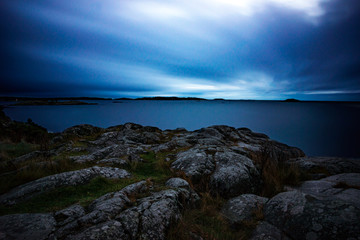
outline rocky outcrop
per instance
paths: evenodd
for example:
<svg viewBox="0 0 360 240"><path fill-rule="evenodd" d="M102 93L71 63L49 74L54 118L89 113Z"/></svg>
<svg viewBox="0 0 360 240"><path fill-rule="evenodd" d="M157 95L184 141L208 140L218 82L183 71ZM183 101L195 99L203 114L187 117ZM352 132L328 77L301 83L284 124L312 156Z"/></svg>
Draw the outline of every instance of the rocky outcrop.
<svg viewBox="0 0 360 240"><path fill-rule="evenodd" d="M172 189L161 191L139 201L138 206L128 209L121 214L116 219L125 224L125 230L129 232L132 239L166 239L166 230L173 224L180 220L181 216L181 210L187 207L191 207L192 201L190 192L187 190L179 188L180 189Z"/></svg>
<svg viewBox="0 0 360 240"><path fill-rule="evenodd" d="M306 181L296 188L291 191L279 193L264 204L264 221L259 224L253 233L252 239L351 239L356 239L360 234L360 227L357 223L360 219L360 206L359 202L360 196L360 173L343 173L324 178L317 180Z"/></svg>
<svg viewBox="0 0 360 240"><path fill-rule="evenodd" d="M22 201L26 200L39 194L59 187L66 186L72 186L77 185L84 184L88 182L92 179L99 176L111 179L118 179L130 177L130 174L125 170L116 168L106 167L99 167L95 166L90 168L74 171L57 174L38 179L34 181L19 186L11 190L11 191L0 196L0 203L7 205L13 205Z"/></svg>
<svg viewBox="0 0 360 240"><path fill-rule="evenodd" d="M146 181L142 181L130 185L117 192L107 194L93 201L87 209L85 209L79 205L74 205L53 214L20 214L8 215L0 217L0 239L99 239L165 239L166 232L170 225L177 222L181 217L181 211L186 208L193 206L192 194L189 190L182 188L170 189L152 193L147 197L136 199L136 195L147 193L150 187Z"/></svg>
<svg viewBox="0 0 360 240"><path fill-rule="evenodd" d="M167 230L182 218L183 210L200 207L200 195L206 201L213 196L220 199L213 209L221 209L220 220L224 217L235 231L259 221L250 239L356 239L360 234L359 222L360 218L360 166L357 161L335 158L309 158L299 149L271 140L268 136L243 128L234 128L226 126L213 126L194 131L180 129L163 131L157 128L129 123L104 129L88 125L80 125L66 130L53 139L53 148L48 151L36 152L15 159L16 164L26 168L26 163L37 160L45 154L55 162L54 157L65 156L76 163L94 167L48 176L17 187L0 196L0 202L8 206L21 202L46 191L64 186L83 184L98 176L117 179L134 177L121 183L139 181L120 190L103 195L90 203L86 207L76 204L56 212L44 214L14 214L0 217L0 239L166 239ZM262 164L267 161L275 165L280 162L298 166L318 180L305 181L295 187L285 186L286 192L280 193L269 199L255 195L263 192ZM201 240L201 230L190 234ZM130 171L134 171L132 175L125 170L114 167L123 166ZM151 171L161 171L161 178ZM99 167L94 164L113 166L111 167ZM224 201L224 206L218 206ZM162 170L167 173L162 175Z"/></svg>
<svg viewBox="0 0 360 240"><path fill-rule="evenodd" d="M348 159L333 157L304 157L292 159L287 162L290 164L295 164L303 170L311 174L314 179L318 179L329 175L333 175L343 173L360 173L360 163L359 159Z"/></svg>
<svg viewBox="0 0 360 240"><path fill-rule="evenodd" d="M233 225L241 225L245 221L250 221L256 217L255 215L257 211L261 215L263 206L269 199L252 194L244 194L237 197L233 198L226 202L221 211L224 217Z"/></svg>
<svg viewBox="0 0 360 240"><path fill-rule="evenodd" d="M91 136L95 134L100 133L102 129L98 127L93 126L88 124L80 124L66 129L63 131L63 135L77 136L78 137Z"/></svg>
<svg viewBox="0 0 360 240"><path fill-rule="evenodd" d="M215 162L213 157L211 154L207 154L204 149L193 148L189 150L178 154L176 160L171 164L171 168L182 171L186 174L185 175L191 178L193 182L198 182L204 177L211 174L215 169Z"/></svg>
<svg viewBox="0 0 360 240"><path fill-rule="evenodd" d="M291 191L278 194L267 202L264 209L265 220L272 224L293 239L349 239L360 235L360 227L358 223L360 216L360 209L347 201L338 200L333 198L321 198L298 191Z"/></svg>
<svg viewBox="0 0 360 240"><path fill-rule="evenodd" d="M228 151L223 152L216 152L214 157L216 165L215 171L211 174L209 185L212 192L228 197L232 197L244 193L254 193L259 190L261 181L259 173L256 168L252 161L248 158L242 155Z"/></svg>
<svg viewBox="0 0 360 240"><path fill-rule="evenodd" d="M297 189L302 192L313 196L319 199L330 200L338 200L346 202L360 209L360 173L345 173L332 176L315 181L306 181Z"/></svg>
<svg viewBox="0 0 360 240"><path fill-rule="evenodd" d="M136 195L143 194L149 191L149 187L145 180L137 183L130 185L117 192L107 194L93 201L89 207L87 213L84 213L83 209L77 205L72 206L67 209L55 213L55 219L57 219L59 227L52 236L57 238L76 239L165 239L166 232L170 225L176 223L181 217L181 211L186 208L193 206L193 193L185 188L170 189L152 193L147 197L141 198L136 200ZM131 199L135 196L135 200Z"/></svg>

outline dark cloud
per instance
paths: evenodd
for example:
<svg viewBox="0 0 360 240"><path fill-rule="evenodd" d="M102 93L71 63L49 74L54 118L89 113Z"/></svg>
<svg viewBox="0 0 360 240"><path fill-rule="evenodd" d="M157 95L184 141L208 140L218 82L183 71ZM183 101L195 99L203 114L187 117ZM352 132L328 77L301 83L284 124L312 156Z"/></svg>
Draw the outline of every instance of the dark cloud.
<svg viewBox="0 0 360 240"><path fill-rule="evenodd" d="M127 7L122 5L118 13L108 7L116 5L116 1L90 1L88 5L81 1L72 3L53 1L38 1L6 0L1 3L0 15L1 45L1 87L0 94L67 95L83 95L88 93L124 95L182 95L211 97L254 98L272 99L295 96L305 99L328 99L337 100L357 98L360 87L360 3L356 0L340 1L328 1L322 4L323 15L305 11L280 5L268 6L266 10L257 12L248 18L237 14L211 15L208 8L205 16L196 8L181 12L181 2L174 1L173 5L166 5L168 12L151 14L146 10L158 8L132 6L133 15L127 12L121 12ZM180 17L174 20L172 15Z"/></svg>

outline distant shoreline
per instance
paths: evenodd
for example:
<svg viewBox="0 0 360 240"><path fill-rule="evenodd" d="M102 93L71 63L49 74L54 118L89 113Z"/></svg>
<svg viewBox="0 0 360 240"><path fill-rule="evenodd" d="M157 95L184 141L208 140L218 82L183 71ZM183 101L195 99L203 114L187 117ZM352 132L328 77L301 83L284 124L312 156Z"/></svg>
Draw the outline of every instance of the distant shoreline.
<svg viewBox="0 0 360 240"><path fill-rule="evenodd" d="M60 102L56 100L57 101L39 100L28 100L24 101L17 102L14 104L9 105L11 106L32 106L49 105L53 106L60 105L97 105L97 103L90 103L79 101L60 101Z"/></svg>
<svg viewBox="0 0 360 240"><path fill-rule="evenodd" d="M315 102L322 103L320 102L331 103L360 103L360 101L336 101L314 100L301 100L292 98L283 100L266 100L244 99L225 99L221 98L209 99L193 97L162 97L158 96L152 97L127 98L111 98L89 97L56 97L52 98L30 97L14 97L0 96L0 101L18 102L22 102L25 104L20 104L16 103L15 105L95 105L97 103L88 103L84 102L78 103L81 101L121 101L125 100L134 101L152 100L157 101L210 101L246 101L253 102L251 101L274 102L288 102L292 103L299 102ZM43 103L49 102L49 104L31 104L28 102L39 102ZM70 103L68 104L64 103L66 101ZM69 102L73 102L75 104L72 104ZM57 102L61 100L63 102Z"/></svg>

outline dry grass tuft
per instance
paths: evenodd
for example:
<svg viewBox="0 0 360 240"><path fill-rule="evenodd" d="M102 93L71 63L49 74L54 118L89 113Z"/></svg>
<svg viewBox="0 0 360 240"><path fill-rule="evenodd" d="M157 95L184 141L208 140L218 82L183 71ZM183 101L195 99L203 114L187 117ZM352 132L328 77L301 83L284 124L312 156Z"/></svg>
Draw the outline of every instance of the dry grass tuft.
<svg viewBox="0 0 360 240"><path fill-rule="evenodd" d="M297 186L303 181L308 179L308 175L296 165L290 165L286 163L285 159L281 158L275 159L272 156L270 148L265 144L261 150L260 155L255 159L255 163L261 171L261 174L263 182L263 187L261 192L261 196L272 197L278 193L283 192L286 185Z"/></svg>

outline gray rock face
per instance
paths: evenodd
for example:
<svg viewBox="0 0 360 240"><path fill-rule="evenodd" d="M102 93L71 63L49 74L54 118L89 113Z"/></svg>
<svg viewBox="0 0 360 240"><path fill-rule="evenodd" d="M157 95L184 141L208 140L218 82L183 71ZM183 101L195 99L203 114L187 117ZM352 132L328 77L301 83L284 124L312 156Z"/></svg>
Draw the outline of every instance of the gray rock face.
<svg viewBox="0 0 360 240"><path fill-rule="evenodd" d="M129 232L132 239L165 239L166 230L171 226L169 225L176 223L181 217L181 210L188 205L187 204L192 202L190 192L184 189L181 188L177 189L171 189L162 191L154 194L149 197L140 200L138 206L128 209L115 218L122 223L126 231Z"/></svg>
<svg viewBox="0 0 360 240"><path fill-rule="evenodd" d="M279 229L265 221L263 221L259 223L256 228L253 232L251 237L250 240L290 240L287 236L283 235L285 234L279 230Z"/></svg>
<svg viewBox="0 0 360 240"><path fill-rule="evenodd" d="M153 193L148 197L142 198L136 201L136 205L131 203L130 196L148 191L148 187L145 180L128 186L117 192L107 194L97 199L90 205L86 214L82 216L82 211L76 207L71 207L56 213L57 216L62 215L70 216L72 219L76 215L80 216L56 230L53 237L71 239L165 239L167 229L174 223L181 218L181 211L186 207L191 207L193 194L191 192L183 188L165 190L160 192Z"/></svg>
<svg viewBox="0 0 360 240"><path fill-rule="evenodd" d="M129 239L130 240L129 235L125 232L121 223L117 221L113 220L111 220L89 228L79 233L70 235L65 238L65 239L70 240L74 239L79 240L90 240L88 239L96 240L94 239L101 240L110 240L121 239L125 240Z"/></svg>
<svg viewBox="0 0 360 240"><path fill-rule="evenodd" d="M75 239L87 236L87 234L94 234L98 229L96 225L101 224L113 218L131 205L130 197L139 194L145 193L150 189L146 181L141 181L127 186L119 191L106 194L97 199L92 202L84 214L79 207L75 205L60 211L55 214L55 217L58 221L59 228L55 231L54 235L58 238L63 238L69 235L77 235ZM92 227L89 232L86 230L90 227ZM60 215L62 218L58 219ZM105 226L100 225L101 228ZM66 216L70 216L67 219Z"/></svg>
<svg viewBox="0 0 360 240"><path fill-rule="evenodd" d="M130 174L125 170L116 168L106 167L99 167L95 166L90 168L74 171L57 174L38 179L34 181L19 186L11 190L11 191L0 196L0 203L7 205L12 205L22 201L26 200L43 192L47 191L63 186L77 185L84 184L88 182L92 179L99 176L112 179L118 179L130 177Z"/></svg>
<svg viewBox="0 0 360 240"><path fill-rule="evenodd" d="M328 174L333 175L343 173L360 173L360 159L350 159L331 157L304 157L302 158L291 159L289 162L291 164L297 164L300 168L309 172L315 172L320 169L325 170Z"/></svg>
<svg viewBox="0 0 360 240"><path fill-rule="evenodd" d="M62 226L67 224L75 220L80 217L84 216L85 215L85 211L83 207L77 204L75 205L73 205L65 209L58 211L54 214L54 217L57 222L57 224L58 226Z"/></svg>
<svg viewBox="0 0 360 240"><path fill-rule="evenodd" d="M94 134L99 133L102 129L98 127L95 127L91 125L87 124L82 124L78 125L65 129L63 132L64 135L74 135L79 137L86 136L90 136Z"/></svg>
<svg viewBox="0 0 360 240"><path fill-rule="evenodd" d="M300 191L305 193L316 197L320 199L324 199L341 200L353 205L360 209L360 173L347 173L335 175L315 181L306 181L297 189Z"/></svg>
<svg viewBox="0 0 360 240"><path fill-rule="evenodd" d="M254 215L255 211L262 211L262 206L266 203L268 199L263 197L258 196L253 194L244 194L237 197L230 199L223 207L221 211L223 215L231 224L235 225L242 224L243 221L248 221L254 219Z"/></svg>
<svg viewBox="0 0 360 240"><path fill-rule="evenodd" d="M190 187L189 183L185 180L181 178L172 178L168 180L165 184L167 186L175 188L183 188L190 189Z"/></svg>
<svg viewBox="0 0 360 240"><path fill-rule="evenodd" d="M109 159L119 158L123 158L125 156L136 156L139 154L145 153L144 148L140 146L132 147L130 147L126 145L112 145L107 147L99 148L95 148L91 149L91 153L89 154L77 156L70 157L70 160L71 159L78 163L94 162L98 160Z"/></svg>
<svg viewBox="0 0 360 240"><path fill-rule="evenodd" d="M51 214L16 214L14 215L8 215L0 217L0 239L3 240L13 239L34 240L43 240L48 239L50 235L55 229L55 220Z"/></svg>
<svg viewBox="0 0 360 240"><path fill-rule="evenodd" d="M240 137L240 141L238 144L244 150L249 153L253 152L254 153L262 154L262 152L266 152L274 161L285 161L294 158L304 157L305 155L303 151L298 148L294 147L287 146L287 145L270 139L264 134L252 132L250 129L244 128L238 128L237 131Z"/></svg>
<svg viewBox="0 0 360 240"><path fill-rule="evenodd" d="M195 182L199 181L203 177L210 174L214 171L215 167L215 163L212 155L208 154L203 150L194 148L187 151L179 153L176 160L171 164L171 168L182 171Z"/></svg>
<svg viewBox="0 0 360 240"><path fill-rule="evenodd" d="M114 165L119 165L123 166L129 164L126 161L126 160L118 158L110 158L108 159L104 159L97 161L97 164Z"/></svg>
<svg viewBox="0 0 360 240"><path fill-rule="evenodd" d="M252 161L248 158L242 155L232 152L216 152L215 156L216 168L214 172L211 176L209 185L212 191L212 192L221 194L223 196L235 196L244 193L254 193L258 189L260 182L260 176L257 170Z"/></svg>
<svg viewBox="0 0 360 240"><path fill-rule="evenodd" d="M360 225L358 224L360 217L360 209L349 203L341 200L325 199L320 199L310 195L297 191L279 193L265 204L265 220L281 230L287 235L293 239L349 239L360 235Z"/></svg>

